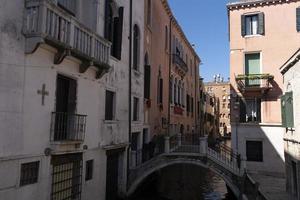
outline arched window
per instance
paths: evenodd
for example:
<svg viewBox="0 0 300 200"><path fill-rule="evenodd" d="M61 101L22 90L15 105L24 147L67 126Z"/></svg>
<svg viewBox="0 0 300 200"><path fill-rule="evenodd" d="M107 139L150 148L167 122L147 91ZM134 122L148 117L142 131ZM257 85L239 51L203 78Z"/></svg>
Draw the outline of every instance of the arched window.
<svg viewBox="0 0 300 200"><path fill-rule="evenodd" d="M178 88L178 103L180 106L182 102L181 101L181 94L182 96L181 91L181 82L179 79Z"/></svg>
<svg viewBox="0 0 300 200"><path fill-rule="evenodd" d="M118 7L116 3L114 1L110 0L106 0L105 7L105 27L104 34L105 38L111 42L112 43L111 48L111 55L120 60L121 58L122 46L123 26L123 21L124 7Z"/></svg>
<svg viewBox="0 0 300 200"><path fill-rule="evenodd" d="M145 54L144 67L144 98L149 100L150 99L150 95L151 81L151 66L149 65L148 54L148 53Z"/></svg>
<svg viewBox="0 0 300 200"><path fill-rule="evenodd" d="M178 103L177 98L177 94L178 96L177 91L177 80L175 77L174 90L174 103L177 104Z"/></svg>
<svg viewBox="0 0 300 200"><path fill-rule="evenodd" d="M173 91L174 85L174 80L173 76L171 76L170 81L170 86L171 96L170 101L172 105L174 102L174 89Z"/></svg>
<svg viewBox="0 0 300 200"><path fill-rule="evenodd" d="M169 27L165 26L165 49L168 50L168 28Z"/></svg>
<svg viewBox="0 0 300 200"><path fill-rule="evenodd" d="M151 0L147 0L147 25L151 26L151 12L152 14Z"/></svg>
<svg viewBox="0 0 300 200"><path fill-rule="evenodd" d="M134 25L133 32L133 69L138 70L139 68L139 61L140 45L140 31L137 25Z"/></svg>

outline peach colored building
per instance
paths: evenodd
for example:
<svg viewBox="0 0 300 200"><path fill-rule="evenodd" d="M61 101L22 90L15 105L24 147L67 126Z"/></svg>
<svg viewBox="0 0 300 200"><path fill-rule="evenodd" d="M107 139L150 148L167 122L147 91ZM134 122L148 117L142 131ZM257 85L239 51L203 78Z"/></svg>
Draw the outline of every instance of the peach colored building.
<svg viewBox="0 0 300 200"><path fill-rule="evenodd" d="M231 134L230 115L230 82L226 82L218 80L214 80L216 81L205 83L205 87L206 91L207 92L214 95L217 100L218 98L219 104L219 108L217 108L218 112L219 112L217 117L219 122L217 126L219 131L216 134L220 136L227 136Z"/></svg>
<svg viewBox="0 0 300 200"><path fill-rule="evenodd" d="M169 6L167 0L145 0L145 27L144 32L145 36L144 45L145 59L144 57L145 67L145 93L144 97L145 117L145 122L147 131L149 136L149 140L155 135L183 133L188 133L197 132L199 125L197 126L199 116L198 111L199 94L197 89L199 82L199 69L200 59L185 36L183 31L175 19Z"/></svg>
<svg viewBox="0 0 300 200"><path fill-rule="evenodd" d="M284 170L283 135L283 130L281 121L280 98L282 94L283 79L278 68L299 48L300 35L297 31L296 16L296 8L300 6L299 0L275 0L271 1L263 0L238 0L227 5L229 19L230 39L230 78L232 86L231 120L232 124L232 144L234 149L241 154L244 159L247 159L247 167L249 171L254 170L264 172L270 172L278 174L283 174Z"/></svg>

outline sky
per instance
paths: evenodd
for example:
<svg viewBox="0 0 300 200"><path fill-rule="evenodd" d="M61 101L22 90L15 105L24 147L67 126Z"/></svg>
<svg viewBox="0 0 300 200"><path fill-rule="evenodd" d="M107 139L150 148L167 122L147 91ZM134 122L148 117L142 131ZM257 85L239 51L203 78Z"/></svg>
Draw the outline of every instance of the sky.
<svg viewBox="0 0 300 200"><path fill-rule="evenodd" d="M169 0L169 3L177 20L191 44L195 44L196 51L201 59L203 64L200 67L200 74L204 79L205 82L213 80L213 75L220 74L226 81L229 76L229 51L228 22L226 4L229 0Z"/></svg>

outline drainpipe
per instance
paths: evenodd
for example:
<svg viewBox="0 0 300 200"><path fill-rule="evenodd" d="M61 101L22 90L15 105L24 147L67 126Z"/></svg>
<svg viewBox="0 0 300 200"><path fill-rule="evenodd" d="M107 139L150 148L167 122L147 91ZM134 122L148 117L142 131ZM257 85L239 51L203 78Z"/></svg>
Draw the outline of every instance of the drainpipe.
<svg viewBox="0 0 300 200"><path fill-rule="evenodd" d="M128 187L129 175L130 171L129 167L130 162L129 162L131 146L131 117L132 119L131 112L132 108L131 103L132 83L131 79L132 73L132 34L132 0L130 0L130 4L129 27L129 38L128 36L129 42L129 67L129 81L128 100L128 126L129 124L128 131L128 135L129 147L127 151L127 185Z"/></svg>
<svg viewBox="0 0 300 200"><path fill-rule="evenodd" d="M168 77L169 75L168 82L169 93L168 102L168 128L167 133L169 137L170 135L170 105L171 107L170 103L170 99L172 95L172 91L170 89L170 79L171 75L172 59L172 23L173 17L170 17L169 32L169 70Z"/></svg>

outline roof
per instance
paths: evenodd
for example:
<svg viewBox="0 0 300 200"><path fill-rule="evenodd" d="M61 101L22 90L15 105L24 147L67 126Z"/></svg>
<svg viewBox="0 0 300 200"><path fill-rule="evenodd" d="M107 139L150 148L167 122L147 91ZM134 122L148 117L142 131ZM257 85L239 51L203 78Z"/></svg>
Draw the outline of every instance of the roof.
<svg viewBox="0 0 300 200"><path fill-rule="evenodd" d="M249 7L261 6L279 4L285 3L296 2L300 0L228 0L227 8L229 9L229 10L242 8Z"/></svg>
<svg viewBox="0 0 300 200"><path fill-rule="evenodd" d="M175 16L172 11L170 6L169 5L168 0L161 0L166 10L169 15L169 16L172 20L172 21L175 25L175 26L183 38L186 43L197 59L200 63L202 62L201 59L187 38L183 30L178 22L175 17Z"/></svg>
<svg viewBox="0 0 300 200"><path fill-rule="evenodd" d="M300 61L300 48L286 61L280 68L281 73L284 74L297 63Z"/></svg>

